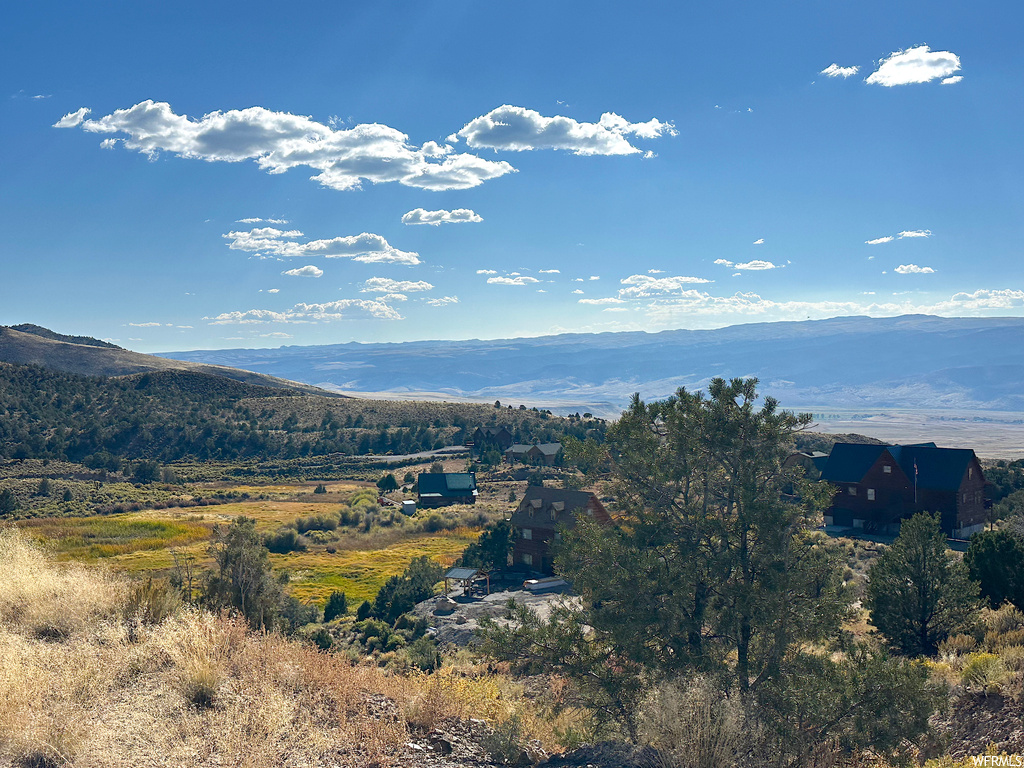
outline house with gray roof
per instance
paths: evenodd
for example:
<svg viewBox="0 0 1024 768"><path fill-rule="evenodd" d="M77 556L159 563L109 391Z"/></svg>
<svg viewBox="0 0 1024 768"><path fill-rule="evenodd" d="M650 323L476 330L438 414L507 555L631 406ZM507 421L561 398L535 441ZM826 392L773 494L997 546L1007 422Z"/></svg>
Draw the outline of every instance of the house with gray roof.
<svg viewBox="0 0 1024 768"><path fill-rule="evenodd" d="M896 533L902 520L922 511L940 515L942 529L951 538L966 538L983 529L986 520L984 490L985 482L981 466L973 450L941 448L932 443L905 445L875 445L836 443L822 469L821 480L831 482L838 490L825 516L825 524L863 529L867 532Z"/></svg>
<svg viewBox="0 0 1024 768"><path fill-rule="evenodd" d="M505 451L505 457L510 465L518 462L534 465L553 466L562 448L561 443L557 443L514 444Z"/></svg>

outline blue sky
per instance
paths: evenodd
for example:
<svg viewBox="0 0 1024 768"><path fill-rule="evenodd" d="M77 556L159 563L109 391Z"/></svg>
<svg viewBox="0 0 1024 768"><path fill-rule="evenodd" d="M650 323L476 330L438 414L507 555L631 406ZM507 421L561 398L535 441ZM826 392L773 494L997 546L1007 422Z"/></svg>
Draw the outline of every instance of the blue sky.
<svg viewBox="0 0 1024 768"><path fill-rule="evenodd" d="M0 35L0 193L0 324L26 322L111 339L139 351L442 338L494 338L576 331L657 330L862 314L1020 315L1024 307L1022 111L1021 7L1010 2L712 4L453 1L445 2L242 4L35 3L9 8Z"/></svg>

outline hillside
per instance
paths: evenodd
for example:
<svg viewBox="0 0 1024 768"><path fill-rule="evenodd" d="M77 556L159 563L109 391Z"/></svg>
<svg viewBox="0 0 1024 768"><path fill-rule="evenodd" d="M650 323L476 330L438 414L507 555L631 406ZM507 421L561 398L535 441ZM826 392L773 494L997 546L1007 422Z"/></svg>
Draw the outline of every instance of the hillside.
<svg viewBox="0 0 1024 768"><path fill-rule="evenodd" d="M800 322L754 323L713 330L576 334L502 340L428 341L391 344L346 344L270 349L242 349L166 353L169 357L259 371L339 391L523 401L545 407L615 415L625 406L631 393L639 391L646 400L664 397L680 386L703 388L712 377L759 377L763 394L773 395L789 408L891 409L895 408L1024 411L1024 395L1018 384L1024 376L1024 318L943 318L917 315L888 318L852 317Z"/></svg>
<svg viewBox="0 0 1024 768"><path fill-rule="evenodd" d="M38 326L28 324L9 327L0 326L0 362L22 365L36 365L50 370L82 375L112 377L158 371L187 371L225 378L249 384L280 389L289 389L322 395L332 394L321 389L271 376L217 365L180 361L133 352L89 337L63 335Z"/></svg>
<svg viewBox="0 0 1024 768"><path fill-rule="evenodd" d="M0 363L0 457L58 459L116 471L124 460L148 459L169 462L183 460L289 459L325 455L407 454L461 443L479 424L507 424L517 440L550 442L570 433L582 438L605 425L594 419L564 419L530 409L495 408L492 404L397 402L308 395L297 391L242 382L194 370L163 370L106 378L53 371L38 366Z"/></svg>

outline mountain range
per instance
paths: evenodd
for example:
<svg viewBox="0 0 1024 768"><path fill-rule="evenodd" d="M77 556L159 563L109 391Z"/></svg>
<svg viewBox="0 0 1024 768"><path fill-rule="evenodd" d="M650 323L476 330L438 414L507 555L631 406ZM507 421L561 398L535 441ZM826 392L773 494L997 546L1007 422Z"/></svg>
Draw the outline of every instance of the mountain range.
<svg viewBox="0 0 1024 768"><path fill-rule="evenodd" d="M713 330L568 334L516 339L343 344L255 349L200 350L162 353L162 357L258 372L339 392L387 397L498 400L566 410L589 410L599 415L617 415L634 391L647 400L665 397L680 387L703 388L712 377L759 377L763 393L773 395L788 407L1024 411L1024 318L949 318L909 315L891 318L846 317L814 321L745 324Z"/></svg>

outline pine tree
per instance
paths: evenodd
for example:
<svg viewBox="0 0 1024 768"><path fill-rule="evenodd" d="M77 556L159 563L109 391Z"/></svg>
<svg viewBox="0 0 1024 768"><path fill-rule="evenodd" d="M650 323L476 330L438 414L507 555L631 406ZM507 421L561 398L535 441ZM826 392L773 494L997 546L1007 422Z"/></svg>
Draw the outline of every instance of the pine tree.
<svg viewBox="0 0 1024 768"><path fill-rule="evenodd" d="M933 655L942 641L952 634L970 629L978 611L978 583L971 581L966 565L949 551L937 517L923 512L902 523L900 534L891 546L877 559L869 570L866 605L870 612L872 622L894 650L906 655Z"/></svg>

